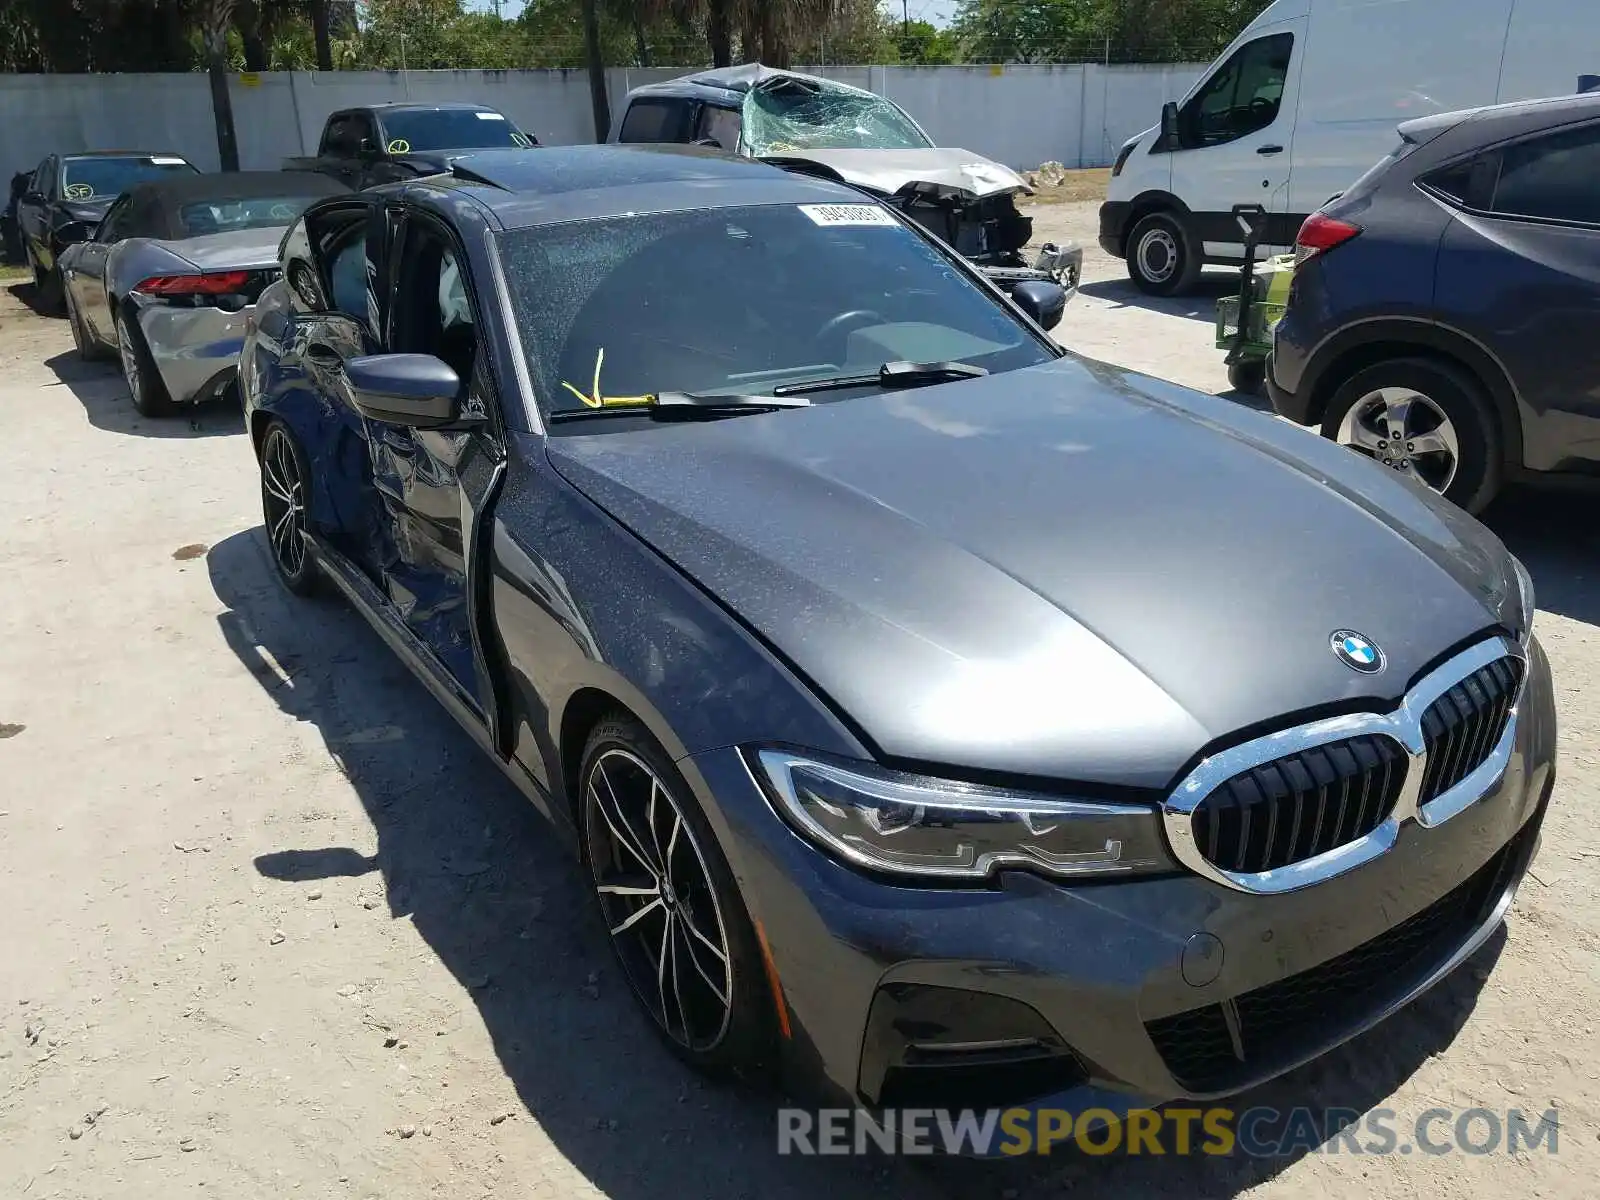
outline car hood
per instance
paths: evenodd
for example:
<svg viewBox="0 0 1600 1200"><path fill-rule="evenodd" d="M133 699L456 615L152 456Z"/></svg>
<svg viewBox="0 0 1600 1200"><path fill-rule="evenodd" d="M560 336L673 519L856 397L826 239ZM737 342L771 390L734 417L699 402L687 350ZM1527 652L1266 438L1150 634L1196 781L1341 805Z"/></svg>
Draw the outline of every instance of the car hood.
<svg viewBox="0 0 1600 1200"><path fill-rule="evenodd" d="M166 241L152 241L157 245L181 257L202 270L211 271L234 269L261 269L277 266L279 245L288 226L255 228Z"/></svg>
<svg viewBox="0 0 1600 1200"><path fill-rule="evenodd" d="M116 197L107 195L107 197L88 200L68 200L63 202L62 209L65 216L72 220L81 221L95 226L103 217Z"/></svg>
<svg viewBox="0 0 1600 1200"><path fill-rule="evenodd" d="M720 600L845 713L882 757L930 765L1140 787L1167 787L1203 747L1285 725L1307 711L1392 702L1439 657L1492 625L1515 622L1516 582L1505 547L1474 521L1393 474L1279 420L1148 378L1069 358L1025 371L776 413L550 439L547 452L561 475ZM1348 627L1379 643L1389 660L1381 675L1358 675L1333 656L1329 635Z"/></svg>
<svg viewBox="0 0 1600 1200"><path fill-rule="evenodd" d="M916 148L912 149L830 149L786 151L763 156L763 161L780 165L787 163L807 163L821 166L848 183L892 196L908 188L929 187L975 199L1005 193L1033 191L1020 174L987 158L960 148Z"/></svg>

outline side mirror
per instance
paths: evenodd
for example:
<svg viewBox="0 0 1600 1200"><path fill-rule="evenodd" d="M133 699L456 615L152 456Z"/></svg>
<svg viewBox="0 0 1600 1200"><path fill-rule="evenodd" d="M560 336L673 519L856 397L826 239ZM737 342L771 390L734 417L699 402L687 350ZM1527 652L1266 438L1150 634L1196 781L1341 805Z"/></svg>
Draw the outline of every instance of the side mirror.
<svg viewBox="0 0 1600 1200"><path fill-rule="evenodd" d="M80 221L69 221L58 227L55 232L55 238L58 244L63 247L73 244L90 240L94 235L96 227L86 222Z"/></svg>
<svg viewBox="0 0 1600 1200"><path fill-rule="evenodd" d="M25 191L22 197L23 200L32 203L43 203L45 199L43 193L35 189Z"/></svg>
<svg viewBox="0 0 1600 1200"><path fill-rule="evenodd" d="M1165 103L1161 112L1160 133L1162 146L1169 151L1178 149L1180 145L1179 120L1179 109L1175 100Z"/></svg>
<svg viewBox="0 0 1600 1200"><path fill-rule="evenodd" d="M374 140L370 137L363 137L357 145L357 157L364 159L376 159L379 155L378 148Z"/></svg>
<svg viewBox="0 0 1600 1200"><path fill-rule="evenodd" d="M1040 326L1047 331L1056 327L1062 320L1068 297L1064 286L1052 281L1035 279L1018 282L1011 295L1013 302Z"/></svg>
<svg viewBox="0 0 1600 1200"><path fill-rule="evenodd" d="M457 424L461 420L459 399L461 380L453 369L437 357L423 354L384 354L347 359L343 366L353 406L367 418L381 423L425 429L433 429Z"/></svg>

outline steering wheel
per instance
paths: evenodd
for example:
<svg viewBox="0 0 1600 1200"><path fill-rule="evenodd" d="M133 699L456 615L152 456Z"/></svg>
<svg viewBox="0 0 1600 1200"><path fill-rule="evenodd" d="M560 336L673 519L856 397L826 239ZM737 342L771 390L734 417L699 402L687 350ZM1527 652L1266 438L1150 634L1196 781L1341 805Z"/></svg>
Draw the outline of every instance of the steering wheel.
<svg viewBox="0 0 1600 1200"><path fill-rule="evenodd" d="M830 346L836 340L842 345L845 337L856 328L885 323L885 318L875 310L857 309L841 313L824 322L813 337L820 346Z"/></svg>
<svg viewBox="0 0 1600 1200"><path fill-rule="evenodd" d="M269 216L275 219L292 221L297 214L295 207L287 203L279 202L273 204L269 209Z"/></svg>

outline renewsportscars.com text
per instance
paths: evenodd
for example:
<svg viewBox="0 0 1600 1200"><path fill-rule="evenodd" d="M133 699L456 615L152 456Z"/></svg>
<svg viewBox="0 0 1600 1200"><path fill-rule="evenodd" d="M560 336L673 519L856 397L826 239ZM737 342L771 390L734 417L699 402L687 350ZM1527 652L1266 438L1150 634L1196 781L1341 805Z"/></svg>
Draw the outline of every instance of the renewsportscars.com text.
<svg viewBox="0 0 1600 1200"><path fill-rule="evenodd" d="M1430 1108L1410 1118L1388 1109L1292 1108L1173 1107L1132 1111L1120 1116L1105 1108L1076 1113L1052 1108L992 1110L899 1109L873 1114L845 1108L814 1110L787 1108L778 1110L779 1154L842 1155L874 1153L1024 1156L1071 1148L1092 1155L1287 1157L1306 1153L1364 1155L1559 1153L1558 1109L1532 1115L1519 1110Z"/></svg>

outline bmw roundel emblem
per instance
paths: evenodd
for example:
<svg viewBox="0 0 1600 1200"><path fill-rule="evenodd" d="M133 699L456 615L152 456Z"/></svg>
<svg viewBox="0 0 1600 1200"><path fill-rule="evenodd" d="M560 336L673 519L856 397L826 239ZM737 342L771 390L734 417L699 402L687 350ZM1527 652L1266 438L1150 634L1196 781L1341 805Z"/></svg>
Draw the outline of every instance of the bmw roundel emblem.
<svg viewBox="0 0 1600 1200"><path fill-rule="evenodd" d="M1378 646L1360 633L1345 628L1333 632L1330 637L1331 647L1336 657L1352 670L1365 674L1376 674L1386 667L1386 658Z"/></svg>

